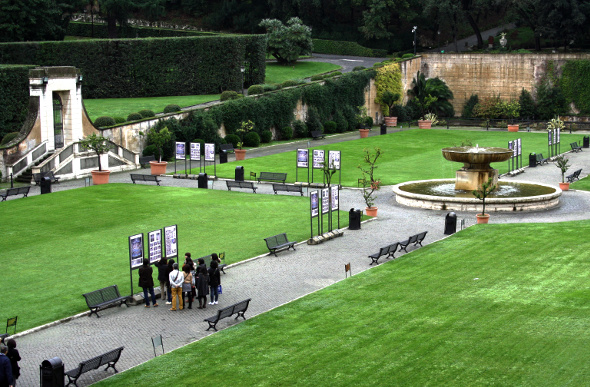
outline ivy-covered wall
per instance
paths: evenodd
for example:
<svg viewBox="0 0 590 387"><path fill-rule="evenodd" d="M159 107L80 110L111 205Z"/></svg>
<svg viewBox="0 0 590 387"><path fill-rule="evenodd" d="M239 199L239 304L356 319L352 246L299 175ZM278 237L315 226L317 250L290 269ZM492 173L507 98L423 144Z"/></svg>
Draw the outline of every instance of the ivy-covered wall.
<svg viewBox="0 0 590 387"><path fill-rule="evenodd" d="M572 60L565 63L560 81L560 85L565 96L570 102L571 100L582 115L590 115L590 59L586 59L584 60Z"/></svg>
<svg viewBox="0 0 590 387"><path fill-rule="evenodd" d="M8 133L20 131L26 118L29 104L29 79L28 74L30 69L36 67L28 65L14 66L0 66L0 101L0 136L0 140Z"/></svg>
<svg viewBox="0 0 590 387"><path fill-rule="evenodd" d="M264 83L265 73L266 35L230 35L232 36L96 40L85 40L77 41L6 43L0 44L0 63L11 64L37 64L43 66L74 66L80 69L84 78L83 97L90 98L150 97L159 96L210 94L219 93L224 90L240 90L242 83L240 68L246 61L245 85Z"/></svg>
<svg viewBox="0 0 590 387"><path fill-rule="evenodd" d="M386 91L399 94L401 103L403 95L402 75L400 65L399 63L392 63L376 69L375 85L377 89L376 92L375 103L382 103L381 98ZM387 107L384 108L388 111L382 111L386 116L389 112Z"/></svg>

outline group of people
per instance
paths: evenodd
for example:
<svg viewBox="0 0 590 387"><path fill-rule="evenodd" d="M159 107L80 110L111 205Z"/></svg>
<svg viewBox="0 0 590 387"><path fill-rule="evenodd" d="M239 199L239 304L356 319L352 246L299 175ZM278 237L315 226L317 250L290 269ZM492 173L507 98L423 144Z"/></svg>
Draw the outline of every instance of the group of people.
<svg viewBox="0 0 590 387"><path fill-rule="evenodd" d="M16 341L13 339L8 339L5 343L0 341L0 387L12 387L16 386L16 381L20 375L20 369L18 362L21 358L17 349L16 348Z"/></svg>
<svg viewBox="0 0 590 387"><path fill-rule="evenodd" d="M158 268L158 279L160 286L161 300L167 299L166 304L171 306L171 311L180 310L188 303L188 309L192 309L192 300L196 297L199 303L198 309L206 308L208 293L210 297L209 305L214 305L218 303L219 289L221 285L221 280L219 266L220 260L217 254L213 252L209 269L207 267L203 258L198 258L196 265L191 258L191 253L187 252L185 256L185 261L180 271L179 264L172 259L163 258L154 265ZM143 264L139 271L139 286L143 288L146 309L150 307L150 296L154 307L158 306L154 292L153 270L148 260L144 259Z"/></svg>

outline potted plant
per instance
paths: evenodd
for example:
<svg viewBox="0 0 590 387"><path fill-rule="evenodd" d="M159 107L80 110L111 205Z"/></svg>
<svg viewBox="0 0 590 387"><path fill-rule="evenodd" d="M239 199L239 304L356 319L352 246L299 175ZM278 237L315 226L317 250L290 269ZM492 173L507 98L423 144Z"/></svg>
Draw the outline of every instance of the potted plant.
<svg viewBox="0 0 590 387"><path fill-rule="evenodd" d="M234 149L236 160L244 160L245 158L246 150L242 149L244 142L244 138L245 134L253 130L255 124L250 120L246 121L242 121L240 127L236 130L241 140L237 143L238 149Z"/></svg>
<svg viewBox="0 0 590 387"><path fill-rule="evenodd" d="M166 161L162 161L163 152L163 148L166 143L171 140L171 134L168 128L165 127L159 130L152 129L148 134L148 141L152 143L155 146L158 153L158 161L150 161L151 175L161 175L166 173L167 163Z"/></svg>
<svg viewBox="0 0 590 387"><path fill-rule="evenodd" d="M482 183L482 187L477 190L473 190L472 193L476 198L482 200L482 213L476 215L477 220L477 224L487 224L489 219L490 215L485 213L485 201L488 196L497 188L497 185L493 184L493 177L490 177L487 182Z"/></svg>
<svg viewBox="0 0 590 387"><path fill-rule="evenodd" d="M560 155L555 158L556 165L561 171L562 177L562 181L559 185L560 189L563 191L569 190L569 183L565 183L565 174L567 171L571 166L569 163L569 159L567 158L563 155Z"/></svg>
<svg viewBox="0 0 590 387"><path fill-rule="evenodd" d="M518 101L512 100L503 104L504 113L506 117L512 121L520 115L520 105ZM508 131L511 132L518 132L519 128L519 124L512 123L507 125Z"/></svg>
<svg viewBox="0 0 590 387"><path fill-rule="evenodd" d="M359 106L357 107L359 111L356 116L357 122L357 123L359 130L360 138L367 138L369 133L370 128L367 128L367 123L370 118L367 113L367 110L365 106Z"/></svg>
<svg viewBox="0 0 590 387"><path fill-rule="evenodd" d="M110 170L102 170L101 155L107 153L111 149L111 145L108 139L100 135L94 133L79 141L79 145L84 148L94 151L98 157L98 170L92 170L91 172L94 185L105 184L109 182Z"/></svg>
<svg viewBox="0 0 590 387"><path fill-rule="evenodd" d="M422 120L418 120L418 124L420 129L428 129L432 127L432 125L436 125L437 122L438 124L438 120L436 114L432 113L427 113L420 119Z"/></svg>
<svg viewBox="0 0 590 387"><path fill-rule="evenodd" d="M398 101L400 97L400 93L396 93L389 91L385 91L381 97L381 101L384 106L383 112L385 117L385 122L386 126L393 127L397 126L397 116L394 116L395 112L394 107Z"/></svg>
<svg viewBox="0 0 590 387"><path fill-rule="evenodd" d="M550 120L547 124L547 128L550 130L558 129L562 130L565 128L565 124L564 123L560 118L558 115L557 117Z"/></svg>
<svg viewBox="0 0 590 387"><path fill-rule="evenodd" d="M375 146L373 155L368 148L364 148L364 156L363 158L365 165L358 165L358 167L362 173L361 183L363 188L362 190L362 194L366 204L365 213L369 216L373 217L377 216L377 207L374 206L374 201L375 199L374 192L380 189L381 181L374 178L374 170L377 168L376 163L382 152L380 148L376 147Z"/></svg>

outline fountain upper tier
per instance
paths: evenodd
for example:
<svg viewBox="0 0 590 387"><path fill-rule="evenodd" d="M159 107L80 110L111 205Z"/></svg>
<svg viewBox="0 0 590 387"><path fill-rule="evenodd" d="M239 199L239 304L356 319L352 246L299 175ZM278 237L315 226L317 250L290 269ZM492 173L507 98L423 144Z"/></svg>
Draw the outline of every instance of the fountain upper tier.
<svg viewBox="0 0 590 387"><path fill-rule="evenodd" d="M490 169L492 168L488 165L493 162L500 162L508 160L512 156L513 152L512 150L506 148L494 147L462 146L464 147L451 147L442 149L443 157L449 161L460 162L464 163L464 169Z"/></svg>

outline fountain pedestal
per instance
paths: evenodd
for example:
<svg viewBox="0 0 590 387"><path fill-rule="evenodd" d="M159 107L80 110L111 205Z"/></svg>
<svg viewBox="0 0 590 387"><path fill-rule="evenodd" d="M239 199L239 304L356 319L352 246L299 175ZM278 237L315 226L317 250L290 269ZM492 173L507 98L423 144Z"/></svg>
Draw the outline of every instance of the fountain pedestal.
<svg viewBox="0 0 590 387"><path fill-rule="evenodd" d="M443 157L449 161L460 162L464 163L464 167L456 172L455 189L468 191L481 189L482 184L488 181L491 176L494 186L498 181L498 171L489 165L493 162L500 162L508 160L513 154L512 150L504 148L490 148L465 146L463 147L454 147L442 149Z"/></svg>
<svg viewBox="0 0 590 387"><path fill-rule="evenodd" d="M465 170L461 169L456 172L455 187L456 190L461 190L470 191L479 189L482 185L484 183L488 181L491 176L492 178L492 184L496 185L498 181L498 170L490 168L491 169L479 170L473 169Z"/></svg>

